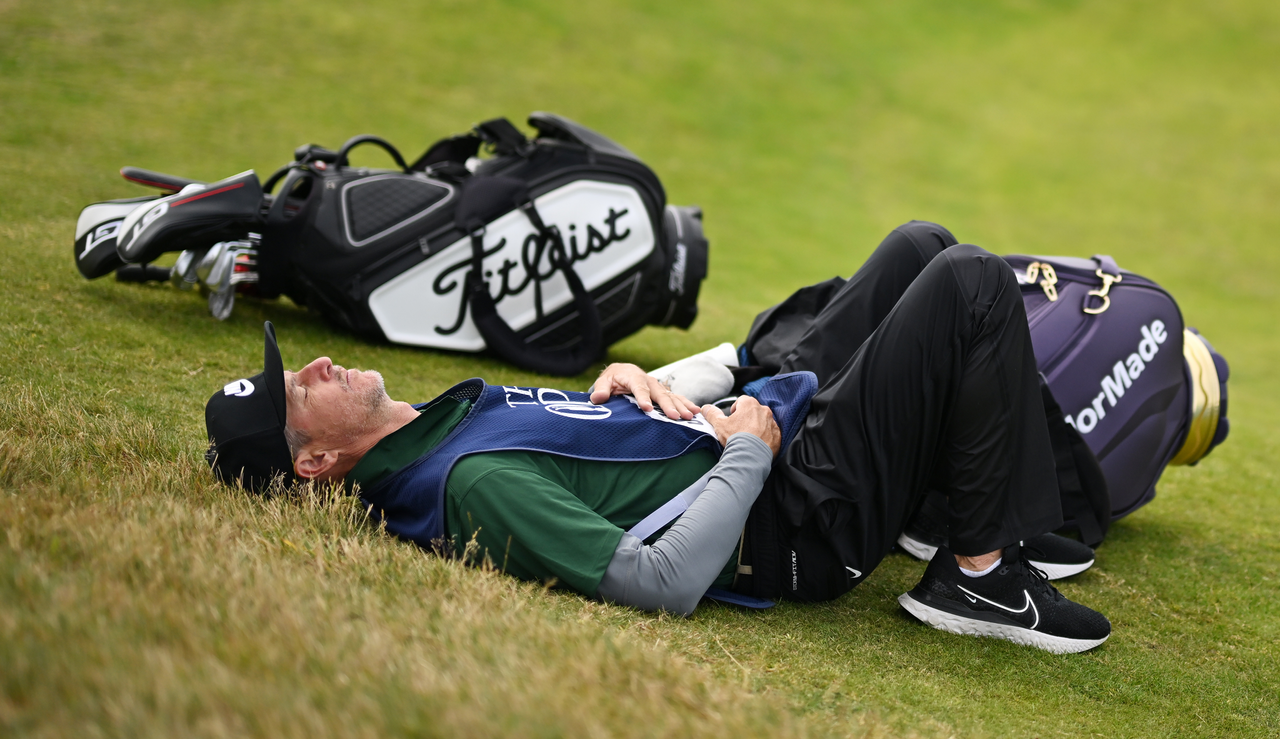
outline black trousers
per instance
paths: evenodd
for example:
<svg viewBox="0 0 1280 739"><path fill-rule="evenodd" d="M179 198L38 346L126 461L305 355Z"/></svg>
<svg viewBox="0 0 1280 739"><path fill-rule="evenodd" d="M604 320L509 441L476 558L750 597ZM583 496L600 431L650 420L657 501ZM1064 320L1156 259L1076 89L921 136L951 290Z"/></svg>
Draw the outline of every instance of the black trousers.
<svg viewBox="0 0 1280 739"><path fill-rule="evenodd" d="M1024 307L1013 271L1003 260L974 245L959 245L947 230L932 223L912 222L895 229L817 315L782 364L781 371L815 371L821 384L806 422L768 480L748 523L747 550L754 571L744 588L759 595L818 601L838 597L866 577L889 551L928 490L939 490L948 498L951 549L957 554L978 555L1053 529L1063 523L1054 464Z"/></svg>

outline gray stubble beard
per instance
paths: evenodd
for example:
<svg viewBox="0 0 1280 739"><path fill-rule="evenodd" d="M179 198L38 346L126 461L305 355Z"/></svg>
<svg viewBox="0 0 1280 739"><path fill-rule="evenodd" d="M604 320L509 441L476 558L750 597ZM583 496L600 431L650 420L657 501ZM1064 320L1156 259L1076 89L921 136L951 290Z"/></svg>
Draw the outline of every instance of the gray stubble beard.
<svg viewBox="0 0 1280 739"><path fill-rule="evenodd" d="M370 411L377 413L390 406L391 400L386 391L384 379L380 372L373 370L362 371L363 374L371 375L376 378L376 384L366 389L362 394L362 398Z"/></svg>

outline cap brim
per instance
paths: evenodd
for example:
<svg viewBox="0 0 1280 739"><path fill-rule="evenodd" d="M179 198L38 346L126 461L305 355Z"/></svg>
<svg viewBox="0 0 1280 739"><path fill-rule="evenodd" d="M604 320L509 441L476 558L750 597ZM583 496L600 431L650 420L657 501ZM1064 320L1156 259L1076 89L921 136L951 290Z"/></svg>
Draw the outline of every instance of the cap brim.
<svg viewBox="0 0 1280 739"><path fill-rule="evenodd" d="M264 378L267 392L277 416L281 428L285 427L287 418L286 407L285 383L283 375L284 369L276 338L274 327L270 321L265 321L264 326Z"/></svg>

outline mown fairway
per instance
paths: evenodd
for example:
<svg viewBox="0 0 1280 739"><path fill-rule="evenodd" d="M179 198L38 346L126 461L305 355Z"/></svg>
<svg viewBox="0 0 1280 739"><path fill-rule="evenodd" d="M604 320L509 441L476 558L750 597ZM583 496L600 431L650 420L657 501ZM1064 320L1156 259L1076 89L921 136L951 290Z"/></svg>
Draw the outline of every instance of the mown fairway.
<svg viewBox="0 0 1280 739"><path fill-rule="evenodd" d="M679 735L1274 736L1280 733L1280 482L1280 330L1280 5L1262 1L881 3L795 2L191 2L165 4L0 0L0 733L7 736ZM347 366L383 369L393 398L425 400L463 377L546 385L489 360L358 342L287 302L242 301L226 323L213 321L199 297L164 287L83 281L70 259L78 209L95 200L146 194L115 174L129 164L212 181L249 168L269 173L305 141L335 147L354 133L380 133L413 157L434 140L500 114L517 121L534 109L559 112L615 137L659 172L671 202L703 205L713 253L699 320L689 333L650 329L613 348L609 358L653 366L744 334L753 315L798 286L852 270L888 230L911 217L935 220L997 253L1113 254L1121 265L1159 280L1179 298L1185 316L1231 361L1231 439L1199 466L1168 471L1155 502L1114 526L1096 567L1061 590L1109 615L1116 631L1102 649L1064 657L931 631L905 618L893 598L914 584L924 566L895 555L859 590L823 607L783 605L761 615L706 605L689 621L646 615L430 558L377 532L346 499L247 500L212 483L204 463L203 403L217 387L261 369L261 322L275 321L288 367L325 353Z"/></svg>

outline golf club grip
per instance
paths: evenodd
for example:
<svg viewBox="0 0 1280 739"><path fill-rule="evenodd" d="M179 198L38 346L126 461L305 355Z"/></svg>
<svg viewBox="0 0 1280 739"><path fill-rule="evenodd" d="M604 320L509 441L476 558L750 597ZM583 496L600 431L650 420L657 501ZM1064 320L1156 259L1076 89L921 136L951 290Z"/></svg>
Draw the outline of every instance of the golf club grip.
<svg viewBox="0 0 1280 739"><path fill-rule="evenodd" d="M120 170L121 176L128 180L139 184L172 192L178 192L184 187L191 184L207 184L200 181L134 167L126 166Z"/></svg>

